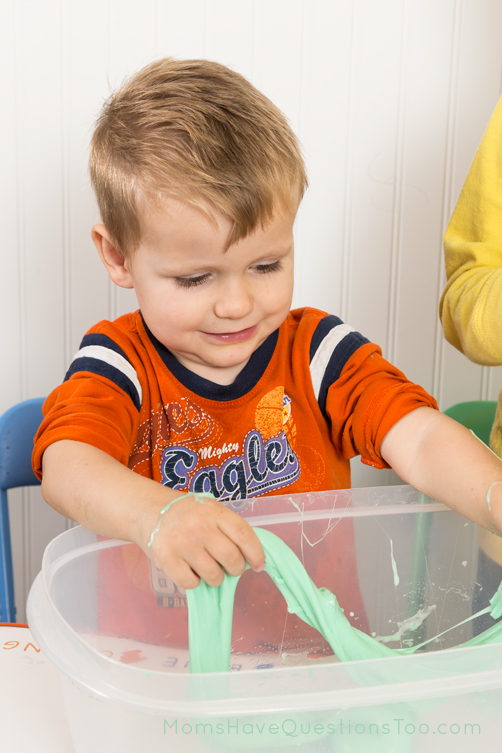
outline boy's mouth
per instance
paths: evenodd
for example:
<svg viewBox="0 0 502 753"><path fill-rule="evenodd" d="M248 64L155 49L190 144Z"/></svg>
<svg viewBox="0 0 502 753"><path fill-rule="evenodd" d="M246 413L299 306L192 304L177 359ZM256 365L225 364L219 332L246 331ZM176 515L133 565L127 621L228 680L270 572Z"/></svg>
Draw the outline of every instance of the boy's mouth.
<svg viewBox="0 0 502 753"><path fill-rule="evenodd" d="M258 324L253 326L236 332L217 333L203 332L204 336L209 339L215 341L222 343L232 343L241 342L251 338L256 332L258 328Z"/></svg>

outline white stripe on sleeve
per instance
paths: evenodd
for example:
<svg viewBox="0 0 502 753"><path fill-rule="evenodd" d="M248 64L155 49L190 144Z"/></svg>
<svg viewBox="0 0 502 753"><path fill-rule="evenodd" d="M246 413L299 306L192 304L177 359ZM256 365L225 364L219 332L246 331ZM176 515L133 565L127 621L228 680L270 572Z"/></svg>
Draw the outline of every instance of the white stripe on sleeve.
<svg viewBox="0 0 502 753"><path fill-rule="evenodd" d="M312 383L316 399L318 399L322 380L331 357L334 351L339 344L346 336L355 331L353 328L346 324L339 324L330 330L319 346L310 364L310 368Z"/></svg>
<svg viewBox="0 0 502 753"><path fill-rule="evenodd" d="M132 382L138 393L140 405L142 401L142 389L135 370L131 364L122 356L111 349L98 345L89 345L82 348L78 351L72 360L72 362L79 358L91 358L103 361L122 372Z"/></svg>

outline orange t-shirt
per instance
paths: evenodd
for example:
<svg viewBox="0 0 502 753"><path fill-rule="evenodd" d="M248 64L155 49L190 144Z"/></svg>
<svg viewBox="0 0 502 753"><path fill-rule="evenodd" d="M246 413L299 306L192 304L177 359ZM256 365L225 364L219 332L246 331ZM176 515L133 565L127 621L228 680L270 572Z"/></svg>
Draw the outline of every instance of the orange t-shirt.
<svg viewBox="0 0 502 753"><path fill-rule="evenodd" d="M217 385L189 371L148 331L139 311L95 325L85 336L62 385L53 391L44 404L44 419L35 439L33 466L40 479L42 454L52 442L67 438L94 445L138 473L180 491L208 491L238 513L245 513L253 497L346 488L350 487L350 458L359 454L363 462L379 468L388 467L380 455L380 442L397 420L420 405L437 407L434 399L383 358L380 349L337 318L311 308L293 310L282 325L258 348L232 385ZM342 527L336 543L336 552L323 553L332 559L338 575L336 595L344 610L360 616L356 626L364 628L364 610L354 567L354 544L351 526ZM250 586L246 595L239 588L236 598L249 602L248 615L261 603L263 615L256 614L257 634L268 624L262 643L275 646L283 634L284 620L274 632L270 616L273 587L249 572ZM153 612L157 606L166 606L171 616L170 641L179 628L180 635L186 632L186 613L184 597L173 599L173 584L166 588L167 597L144 588L144 608ZM151 618L148 630L152 635L152 620L159 622L155 639L161 642L167 631L163 617ZM127 607L127 594L113 594L108 601L122 611ZM143 564L121 563L128 572ZM311 562L310 573L315 581L316 562ZM106 556L122 557L120 549Z"/></svg>

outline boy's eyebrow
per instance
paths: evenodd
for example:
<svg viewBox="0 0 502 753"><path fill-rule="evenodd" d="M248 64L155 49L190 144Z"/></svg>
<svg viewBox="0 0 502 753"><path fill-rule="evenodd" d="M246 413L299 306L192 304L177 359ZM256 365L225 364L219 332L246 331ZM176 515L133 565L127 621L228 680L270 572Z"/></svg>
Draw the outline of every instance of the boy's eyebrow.
<svg viewBox="0 0 502 753"><path fill-rule="evenodd" d="M294 244L292 242L282 247L277 247L268 252L264 253L255 259L253 263L257 263L263 260L272 259L283 256L287 255L293 248Z"/></svg>

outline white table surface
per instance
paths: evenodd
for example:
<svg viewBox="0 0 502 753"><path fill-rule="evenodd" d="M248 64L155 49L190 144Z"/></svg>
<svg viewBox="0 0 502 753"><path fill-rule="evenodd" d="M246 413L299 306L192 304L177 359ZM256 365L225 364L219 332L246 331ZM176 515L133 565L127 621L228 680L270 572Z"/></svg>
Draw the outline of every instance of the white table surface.
<svg viewBox="0 0 502 753"><path fill-rule="evenodd" d="M45 657L34 641L29 628L0 624L0 750L18 753L75 753L69 730L57 670Z"/></svg>

